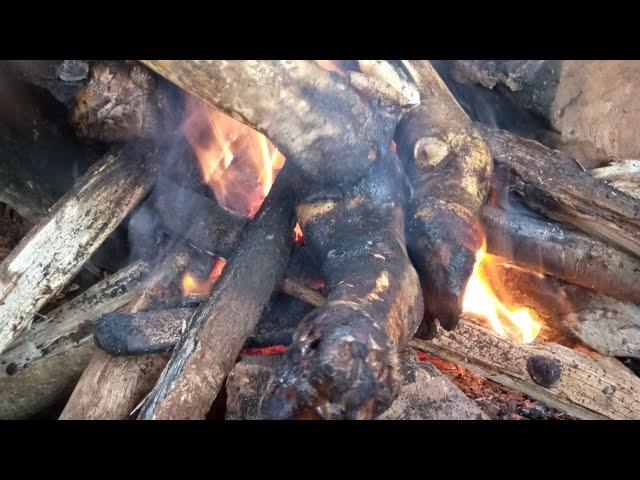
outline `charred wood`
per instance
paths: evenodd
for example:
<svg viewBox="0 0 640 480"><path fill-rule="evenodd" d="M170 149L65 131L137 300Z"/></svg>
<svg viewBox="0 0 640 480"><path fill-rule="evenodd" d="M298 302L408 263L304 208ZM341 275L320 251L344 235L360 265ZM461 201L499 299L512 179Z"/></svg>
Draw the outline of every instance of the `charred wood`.
<svg viewBox="0 0 640 480"><path fill-rule="evenodd" d="M437 320L446 330L455 328L462 309L462 298L466 284L472 272L476 253L482 244L481 212L489 191L492 167L490 151L477 131L437 73L428 61L403 61L419 88L423 103L403 116L396 133L396 143L413 189L407 216L407 242L410 254L420 276L425 304L425 320L419 332L420 337L432 335Z"/></svg>
<svg viewBox="0 0 640 480"><path fill-rule="evenodd" d="M367 103L339 76L326 71L313 61L218 61L142 60L144 64L195 96L265 134L285 156L300 167L306 177L321 181L347 184L361 178L389 146L395 125L393 117Z"/></svg>
<svg viewBox="0 0 640 480"><path fill-rule="evenodd" d="M225 266L208 299L199 309L188 325L173 353L172 357L140 411L138 419L196 419L205 417L235 361L246 339L254 328L275 287L284 273L291 250L294 218L294 200L291 185L290 169L285 166L277 179L255 218L245 229L237 249Z"/></svg>
<svg viewBox="0 0 640 480"><path fill-rule="evenodd" d="M327 189L312 185L300 192L301 202L297 207L298 219L305 236L305 244L321 261L328 297L324 303L304 318L296 333L262 407L266 418L373 418L386 409L398 394L400 386L397 352L408 342L422 320L423 308L417 275L406 254L404 234L404 196L401 167L397 158L389 152L366 177L346 191Z"/></svg>
<svg viewBox="0 0 640 480"><path fill-rule="evenodd" d="M94 165L74 188L56 203L49 217L45 219L28 234L0 266L0 353L31 323L38 310L58 293L82 267L84 263L147 192L152 181L149 169L150 150L132 148L113 152Z"/></svg>

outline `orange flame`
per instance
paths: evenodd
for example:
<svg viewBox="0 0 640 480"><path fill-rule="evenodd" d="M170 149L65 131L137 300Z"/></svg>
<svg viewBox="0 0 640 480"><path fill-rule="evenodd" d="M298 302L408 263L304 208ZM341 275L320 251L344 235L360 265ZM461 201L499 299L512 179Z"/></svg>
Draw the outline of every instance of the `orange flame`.
<svg viewBox="0 0 640 480"><path fill-rule="evenodd" d="M484 267L493 261L491 255L486 254L486 246L484 243L476 255L476 260L472 275L466 287L463 302L463 311L477 315L487 320L493 329L500 335L516 339L524 343L531 343L539 333L542 325L537 321L537 315L532 311L526 308L520 308L512 309L502 303L495 294Z"/></svg>
<svg viewBox="0 0 640 480"><path fill-rule="evenodd" d="M185 273L182 280L182 290L183 296L192 295L205 296L209 294L213 286L219 278L226 263L225 259L221 257L217 257L215 261L212 269L207 279L202 280L198 278L190 272Z"/></svg>

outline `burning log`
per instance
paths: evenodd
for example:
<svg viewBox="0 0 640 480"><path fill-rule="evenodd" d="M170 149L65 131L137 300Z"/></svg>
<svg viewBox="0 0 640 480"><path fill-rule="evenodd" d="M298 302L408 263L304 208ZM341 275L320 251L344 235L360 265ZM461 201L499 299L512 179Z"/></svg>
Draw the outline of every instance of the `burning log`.
<svg viewBox="0 0 640 480"><path fill-rule="evenodd" d="M524 344L501 336L462 317L455 333L439 329L439 335L431 341L414 339L411 345L471 370L506 386L520 390L530 396L580 419L640 419L640 379L624 367L614 365L601 359L593 358L573 350L551 342L536 342L532 344ZM551 362L556 366L549 368L545 366Z"/></svg>
<svg viewBox="0 0 640 480"><path fill-rule="evenodd" d="M297 330L263 405L264 415L269 418L373 418L389 407L400 389L397 353L410 339L422 319L423 308L417 275L407 256L404 235L404 197L401 167L397 158L389 153L387 157L380 160L366 177L342 193L314 185L301 193L303 200L297 207L298 219L305 235L305 243L321 260L329 295L323 304L304 318Z"/></svg>
<svg viewBox="0 0 640 480"><path fill-rule="evenodd" d="M184 107L181 92L163 79L156 76L136 62L100 62L91 67L86 85L75 94L75 103L70 113L70 121L79 138L109 142L118 142L141 138L159 138L169 135L177 130L182 119Z"/></svg>
<svg viewBox="0 0 640 480"><path fill-rule="evenodd" d="M230 61L142 60L145 65L197 97L266 135L290 161L295 162L307 177L315 180L347 184L361 178L388 147L392 138L396 119L367 103L337 75L329 73L312 61Z"/></svg>
<svg viewBox="0 0 640 480"><path fill-rule="evenodd" d="M134 410L150 391L169 358L165 355L158 354L124 358L111 356L99 350L91 349L96 352L77 384L59 419L89 419L102 420L129 419ZM125 307L124 311L133 312L147 308L153 305L162 305L168 308L178 302L179 294L172 286L172 282L192 261L191 249L183 245L177 245L166 256L160 264L156 267L148 285L137 298Z"/></svg>
<svg viewBox="0 0 640 480"><path fill-rule="evenodd" d="M80 182L53 207L50 217L44 220L30 232L0 266L0 352L4 351L20 332L30 324L38 310L58 293L82 267L84 263L118 225L149 189L152 179L149 173L149 152L133 148L109 154L90 169Z"/></svg>
<svg viewBox="0 0 640 480"><path fill-rule="evenodd" d="M436 319L446 330L455 328L462 309L462 298L466 284L473 270L475 255L482 245L481 210L488 196L492 167L491 154L479 133L428 61L404 61L422 94L422 104L409 112L402 118L395 136L399 154L403 161L414 190L408 208L407 237L409 252L421 278L426 315L419 334L424 337L433 334Z"/></svg>
<svg viewBox="0 0 640 480"><path fill-rule="evenodd" d="M616 298L627 300L640 304L640 260L590 236L555 223L523 215L509 214L492 207L485 207L483 211L483 220L486 228L488 253L505 257L526 268L552 275L565 281L579 285Z"/></svg>
<svg viewBox="0 0 640 480"><path fill-rule="evenodd" d="M245 229L239 247L226 265L206 302L201 305L182 336L167 366L141 409L138 419L188 419L203 418L209 410L227 375L232 368L246 339L254 328L274 288L284 273L291 249L294 218L294 200L290 182L290 170L285 166L278 176L269 194L262 205L256 217Z"/></svg>
<svg viewBox="0 0 640 480"><path fill-rule="evenodd" d="M155 212L159 215L162 226L199 249L214 255L219 255L227 258L233 253L243 230L247 222L243 217L223 207L214 199L196 192L189 188L178 185L166 179L159 179L150 198L150 202ZM190 212L189 216L183 213Z"/></svg>
<svg viewBox="0 0 640 480"><path fill-rule="evenodd" d="M557 221L571 225L626 251L640 257L640 201L608 185L604 181L593 177L583 170L577 162L567 155L547 148L536 142L522 138L507 132L477 124L490 148L497 166L515 175L511 189L531 208Z"/></svg>
<svg viewBox="0 0 640 480"><path fill-rule="evenodd" d="M121 307L134 298L142 288L143 280L150 267L144 262L136 262L98 283L79 296L43 316L32 324L22 335L18 337L0 357L0 419L26 418L52 405L71 389L89 362L94 350L91 340L93 323L103 314Z"/></svg>

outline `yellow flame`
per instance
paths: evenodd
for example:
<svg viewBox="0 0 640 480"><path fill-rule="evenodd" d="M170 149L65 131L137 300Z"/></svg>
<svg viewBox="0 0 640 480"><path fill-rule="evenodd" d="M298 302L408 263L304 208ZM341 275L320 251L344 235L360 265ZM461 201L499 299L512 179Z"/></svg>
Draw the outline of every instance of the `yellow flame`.
<svg viewBox="0 0 640 480"><path fill-rule="evenodd" d="M210 273L207 279L198 279L195 275L190 272L186 272L183 276L182 281L182 292L183 296L190 295L195 295L204 296L209 294L213 286L219 278L226 263L225 259L221 257L217 257Z"/></svg>
<svg viewBox="0 0 640 480"><path fill-rule="evenodd" d="M503 304L496 296L482 266L491 261L491 256L486 254L486 247L484 244L476 254L476 260L472 275L466 287L463 302L463 311L486 319L490 325L499 335L513 338L525 343L531 343L540 332L541 325L535 318L537 314L526 308L520 308L512 309Z"/></svg>

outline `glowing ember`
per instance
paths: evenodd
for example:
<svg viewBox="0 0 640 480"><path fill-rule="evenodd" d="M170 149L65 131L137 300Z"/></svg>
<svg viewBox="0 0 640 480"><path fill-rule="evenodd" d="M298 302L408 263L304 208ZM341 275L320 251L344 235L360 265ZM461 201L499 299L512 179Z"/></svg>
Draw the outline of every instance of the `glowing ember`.
<svg viewBox="0 0 640 480"><path fill-rule="evenodd" d="M323 69L340 74L342 76L344 76L344 73L340 67L339 62L339 60L315 60L316 63L320 65Z"/></svg>
<svg viewBox="0 0 640 480"><path fill-rule="evenodd" d="M484 318L498 334L516 339L524 343L531 343L540 332L541 324L537 321L536 313L526 308L512 309L503 304L496 296L492 288L484 267L493 261L491 256L486 253L486 247L484 244L477 253L473 273L466 287L463 302L463 311Z"/></svg>
<svg viewBox="0 0 640 480"><path fill-rule="evenodd" d="M299 224L297 222L294 228L294 243L299 245L300 244L304 243L304 238L303 233Z"/></svg>
<svg viewBox="0 0 640 480"><path fill-rule="evenodd" d="M208 295L211 289L218 279L219 278L226 263L225 259L221 257L217 257L215 261L212 269L207 279L199 279L190 272L185 273L182 280L182 292L184 296L191 295L203 296Z"/></svg>

